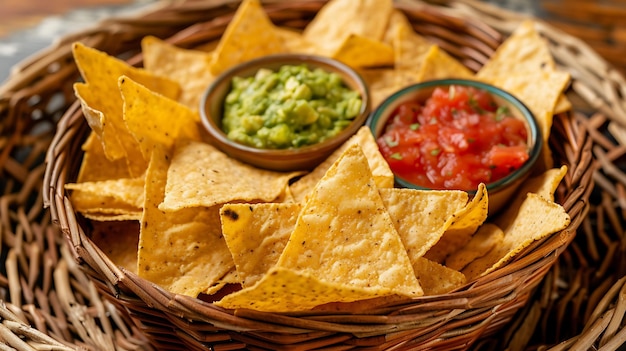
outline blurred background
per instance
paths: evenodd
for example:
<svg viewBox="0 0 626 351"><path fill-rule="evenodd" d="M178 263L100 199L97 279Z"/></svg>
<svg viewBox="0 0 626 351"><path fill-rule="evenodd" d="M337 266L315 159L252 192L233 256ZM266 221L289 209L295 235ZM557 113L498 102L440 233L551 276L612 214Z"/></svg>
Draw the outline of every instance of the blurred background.
<svg viewBox="0 0 626 351"><path fill-rule="evenodd" d="M107 16L130 13L159 0L0 0L0 84L8 77L11 67L29 55L49 45L56 38L66 33L84 28ZM585 41L624 75L626 75L626 0L481 0L509 10L547 20L554 26ZM462 0L466 1L482 1L480 0Z"/></svg>

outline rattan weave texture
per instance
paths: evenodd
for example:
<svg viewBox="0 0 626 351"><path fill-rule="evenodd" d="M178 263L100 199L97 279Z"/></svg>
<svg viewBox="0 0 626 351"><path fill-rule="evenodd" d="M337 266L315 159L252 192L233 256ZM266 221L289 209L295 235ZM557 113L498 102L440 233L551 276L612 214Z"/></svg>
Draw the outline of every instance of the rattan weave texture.
<svg viewBox="0 0 626 351"><path fill-rule="evenodd" d="M73 101L71 85L77 77L68 46L76 40L140 64L138 41L146 34L157 35L183 47L193 47L219 38L237 5L231 1L194 1L163 4L140 16L110 20L59 41L54 47L24 63L0 89L0 110L2 133L3 194L0 203L3 268L0 278L1 319L0 338L15 349L26 350L30 347L53 349L183 349L307 349L322 348L342 350L358 347L374 349L461 348L544 348L567 339L561 349L606 345L611 350L623 340L623 277L625 187L624 170L625 80L585 45L543 23L541 27L559 64L573 74L574 82L568 92L577 113L556 115L551 144L557 162L569 165L570 170L556 196L573 218L571 227L533 246L514 262L457 293L422 299L363 315L350 314L289 316L242 311L234 315L195 299L170 294L114 266L89 240L62 191L62 185L74 176L79 160L79 146L88 131L79 108ZM401 0L396 4L411 20L417 31L432 39L476 71L521 18L474 1L453 1L434 4ZM300 29L312 18L325 1L287 2L265 2L272 20L279 25ZM50 144L46 165L41 161ZM573 241L576 228L582 233ZM49 211L42 210L42 203L49 205Z"/></svg>

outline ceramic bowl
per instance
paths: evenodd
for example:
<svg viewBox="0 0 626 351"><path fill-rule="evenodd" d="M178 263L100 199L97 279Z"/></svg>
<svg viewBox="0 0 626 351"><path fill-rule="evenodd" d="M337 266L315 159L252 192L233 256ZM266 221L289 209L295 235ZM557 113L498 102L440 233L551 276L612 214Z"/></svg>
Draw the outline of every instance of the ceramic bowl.
<svg viewBox="0 0 626 351"><path fill-rule="evenodd" d="M505 177L486 185L489 197L489 209L491 214L500 210L505 204L507 200L530 174L540 157L543 144L543 140L538 124L531 111L519 100L511 94L497 87L477 81L456 79L427 81L409 86L394 93L385 100L375 109L366 122L376 139L383 133L388 120L399 105L408 101L425 102L437 87L448 87L452 85L463 85L485 90L491 95L499 106L507 106L510 112L516 117L524 121L527 129L528 138L527 142L529 158L522 166ZM416 189L427 189L421 186L416 185L396 175L395 180L397 186ZM472 196L476 191L468 191Z"/></svg>
<svg viewBox="0 0 626 351"><path fill-rule="evenodd" d="M354 134L365 122L370 111L370 98L367 86L359 74L345 64L332 59L318 56L299 54L282 54L278 55L267 56L240 64L228 70L216 78L206 91L201 101L199 110L201 115L201 120L206 130L209 141L218 148L230 156L244 162L260 168L278 171L307 170L313 168L324 160L339 146ZM275 71L285 65L300 65L305 64L309 69L320 68L327 72L333 72L339 74L346 86L360 93L362 101L360 112L350 125L337 135L315 144L298 148L280 149L260 149L230 140L221 128L223 102L231 87L231 81L234 76L247 77L255 75L259 69L266 68Z"/></svg>

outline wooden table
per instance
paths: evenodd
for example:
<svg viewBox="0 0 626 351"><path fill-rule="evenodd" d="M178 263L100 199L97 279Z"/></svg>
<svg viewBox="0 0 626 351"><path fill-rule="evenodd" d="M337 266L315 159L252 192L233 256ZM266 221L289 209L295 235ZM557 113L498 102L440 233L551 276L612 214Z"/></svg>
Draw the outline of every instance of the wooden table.
<svg viewBox="0 0 626 351"><path fill-rule="evenodd" d="M2 0L0 7L0 37L6 36L14 31L30 27L38 23L47 16L67 13L69 10L81 7L90 7L108 5L121 5L133 2L133 0L37 0Z"/></svg>

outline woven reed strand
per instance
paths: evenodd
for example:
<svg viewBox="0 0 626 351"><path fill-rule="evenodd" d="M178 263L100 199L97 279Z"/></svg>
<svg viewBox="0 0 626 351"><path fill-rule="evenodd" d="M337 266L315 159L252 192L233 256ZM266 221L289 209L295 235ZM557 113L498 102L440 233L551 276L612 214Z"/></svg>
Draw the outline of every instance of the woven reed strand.
<svg viewBox="0 0 626 351"><path fill-rule="evenodd" d="M2 133L3 194L0 204L2 227L2 258L6 258L0 281L2 327L0 338L17 350L28 349L25 344L92 349L118 349L151 348L147 340L160 349L200 349L212 345L215 349L278 348L277 341L305 348L316 347L348 349L358 345L377 349L423 347L440 349L473 344L480 348L544 348L566 339L565 349L585 341L595 345L613 345L624 338L615 326L621 323L624 311L617 304L623 270L600 269L616 262L623 267L621 237L624 214L624 182L619 174L624 149L605 135L618 135L624 126L624 81L588 47L544 24L541 31L550 39L551 49L564 69L578 72L569 94L578 112L600 111L595 116L563 115L556 118L552 142L560 160L572 166L558 197L574 219L571 229L552 237L526 251L524 256L463 292L388 308L376 316L279 316L243 311L234 316L194 299L169 294L114 266L87 238L60 189L76 170L78 146L86 131L79 109L73 102L71 85L78 75L70 57L69 43L77 40L115 55L131 56L139 51L138 41L146 34L157 35L185 48L218 39L236 7L236 3L197 0L159 6L137 17L108 20L89 30L66 37L47 50L20 65L0 90L0 110ZM436 42L476 71L521 18L474 1L451 1L433 5L401 0L398 5L409 17L417 30ZM275 23L295 28L302 28L325 2L311 1L303 3L265 3ZM48 144L52 143L45 172L41 160ZM566 243L574 239L573 230L579 226L582 233L566 251ZM491 339L487 336L504 329L507 338ZM257 329L261 332L235 333L234 329ZM555 322L568 333L554 334ZM49 218L59 223L63 233L59 234ZM601 171L593 172L594 164L601 164ZM41 203L49 204L49 211L42 210ZM215 328L206 321L220 322ZM516 333L520 326L532 327ZM130 61L140 63L140 55ZM61 245L64 237L70 245ZM600 186L591 187L594 179Z"/></svg>

